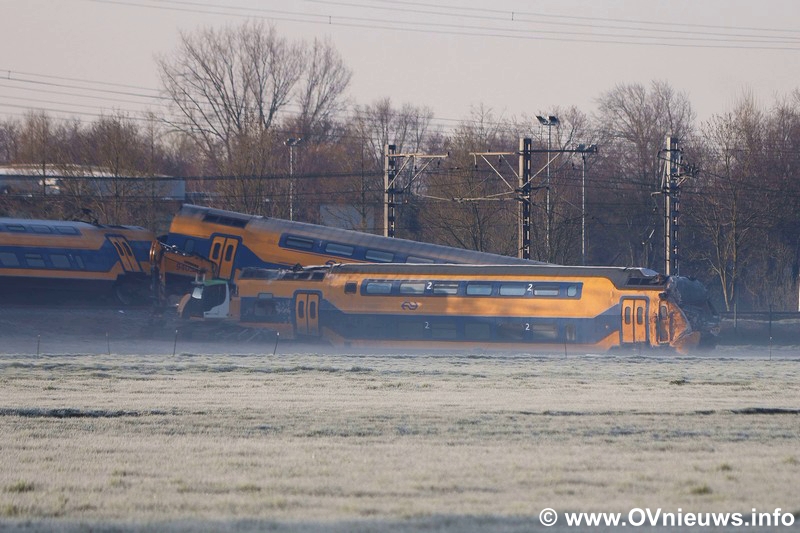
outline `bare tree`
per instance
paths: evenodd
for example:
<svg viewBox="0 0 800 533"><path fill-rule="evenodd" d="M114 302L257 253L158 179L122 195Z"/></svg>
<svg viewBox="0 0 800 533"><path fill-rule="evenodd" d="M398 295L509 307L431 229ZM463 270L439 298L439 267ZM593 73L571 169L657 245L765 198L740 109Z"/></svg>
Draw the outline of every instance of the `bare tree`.
<svg viewBox="0 0 800 533"><path fill-rule="evenodd" d="M170 121L171 126L193 139L202 152L210 173L233 177L262 177L277 166L272 152L278 140L273 130L279 114L289 104L293 90L302 73L303 55L300 47L279 36L274 28L254 21L238 27L227 27L220 30L206 29L193 34L182 34L179 50L170 58L159 58L162 83L174 109L174 116ZM227 207L253 211L263 203L265 191L261 180L226 180L220 188Z"/></svg>
<svg viewBox="0 0 800 533"><path fill-rule="evenodd" d="M594 176L606 176L604 201L610 207L598 221L606 227L617 229L607 236L605 248L612 253L604 260L653 267L659 263L657 253L652 253L652 242L657 241L662 230L658 208L651 194L659 189L661 179L659 153L668 134L684 139L684 145L691 139L694 116L688 97L682 93L676 93L667 82L653 81L649 90L641 84L619 85L598 98L598 112L595 118L598 140L603 146L604 153L614 153L614 158L603 158L603 169Z"/></svg>
<svg viewBox="0 0 800 533"><path fill-rule="evenodd" d="M425 182L425 200L419 208L423 236L427 240L464 248L517 256L517 201L513 190L506 183L514 185L513 169L504 168L505 181L484 165L476 165L471 152L506 151L516 143L512 132L496 119L491 109L480 106L473 109L471 117L460 124L444 146L450 154L443 168L430 173Z"/></svg>
<svg viewBox="0 0 800 533"><path fill-rule="evenodd" d="M8 119L0 123L0 164L9 164L16 160L18 156L19 134L20 125L17 121Z"/></svg>
<svg viewBox="0 0 800 533"><path fill-rule="evenodd" d="M759 208L759 200L752 183L759 170L765 131L763 115L751 98L745 98L733 112L713 118L703 129L707 145L705 150L706 158L702 164L704 170L697 182L690 185L696 192L691 198L687 215L702 237L689 251L691 258L705 263L717 279L726 310L733 310L743 287L743 273L756 258L753 253L762 237L759 226L763 215Z"/></svg>
<svg viewBox="0 0 800 533"><path fill-rule="evenodd" d="M345 64L339 53L328 40L315 39L311 45L304 51L304 60L305 68L297 90L297 98L300 108L297 129L301 136L307 139L312 135L320 135L328 131L337 115L345 109L346 101L343 96L352 78L352 72Z"/></svg>
<svg viewBox="0 0 800 533"><path fill-rule="evenodd" d="M225 176L231 179L219 182L218 191L225 207L261 213L265 202L277 197L287 197L283 188L288 189L289 179L274 180L288 169L284 143L288 134L279 132L279 126L298 130L290 136L302 136L328 122L341 107L351 75L337 52L329 42L316 40L311 47L280 37L273 26L257 22L249 22L240 26L203 30L193 34L182 34L180 47L172 57L159 59L162 83L174 109L171 125L194 140L204 156L208 173ZM300 114L293 120L286 109L294 101L300 108Z"/></svg>
<svg viewBox="0 0 800 533"><path fill-rule="evenodd" d="M423 150L430 132L433 113L429 108L415 106L408 103L404 104L398 109L393 106L389 98L385 98L366 106L355 108L355 119L356 129L367 146L369 154L377 168L383 168L383 160L384 148L385 144L392 144L396 146L398 152L417 152Z"/></svg>

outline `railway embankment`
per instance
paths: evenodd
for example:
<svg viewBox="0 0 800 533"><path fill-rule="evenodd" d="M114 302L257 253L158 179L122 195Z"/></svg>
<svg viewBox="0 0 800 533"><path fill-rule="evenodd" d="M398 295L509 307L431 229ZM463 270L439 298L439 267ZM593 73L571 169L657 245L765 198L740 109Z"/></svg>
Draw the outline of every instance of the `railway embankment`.
<svg viewBox="0 0 800 533"><path fill-rule="evenodd" d="M721 316L719 344L734 345L744 344L753 345L800 345L800 312L787 313L783 312L750 312L746 313L725 313Z"/></svg>

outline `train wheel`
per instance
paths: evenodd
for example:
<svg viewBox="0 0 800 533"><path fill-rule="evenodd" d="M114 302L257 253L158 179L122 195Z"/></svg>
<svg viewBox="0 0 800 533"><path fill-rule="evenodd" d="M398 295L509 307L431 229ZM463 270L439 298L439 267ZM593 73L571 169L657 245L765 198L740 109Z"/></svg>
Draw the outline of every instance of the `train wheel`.
<svg viewBox="0 0 800 533"><path fill-rule="evenodd" d="M114 286L114 296L117 302L122 305L127 306L141 305L147 302L147 289L138 284L132 283L126 283L119 283Z"/></svg>

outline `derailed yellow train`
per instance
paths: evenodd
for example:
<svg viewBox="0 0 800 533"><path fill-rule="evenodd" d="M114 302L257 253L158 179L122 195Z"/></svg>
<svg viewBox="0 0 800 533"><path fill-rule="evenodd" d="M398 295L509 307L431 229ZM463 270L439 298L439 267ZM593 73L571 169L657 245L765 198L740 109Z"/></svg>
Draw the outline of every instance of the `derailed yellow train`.
<svg viewBox="0 0 800 533"><path fill-rule="evenodd" d="M267 328L288 339L321 339L337 346L380 346L429 349L498 348L526 351L537 350L603 351L624 346L670 347L682 351L714 339L715 319L705 290L700 283L681 277L665 277L643 268L589 267L545 265L346 264L293 270L245 269L234 286L211 280L184 299L179 309L183 317L223 318L237 322L240 326Z"/></svg>
<svg viewBox="0 0 800 533"><path fill-rule="evenodd" d="M149 254L155 235L144 228L136 226L104 225L75 221L64 221L0 218L0 301L39 302L49 303L58 302L79 303L86 300L113 298L120 303L134 303L146 301L149 294L151 269Z"/></svg>

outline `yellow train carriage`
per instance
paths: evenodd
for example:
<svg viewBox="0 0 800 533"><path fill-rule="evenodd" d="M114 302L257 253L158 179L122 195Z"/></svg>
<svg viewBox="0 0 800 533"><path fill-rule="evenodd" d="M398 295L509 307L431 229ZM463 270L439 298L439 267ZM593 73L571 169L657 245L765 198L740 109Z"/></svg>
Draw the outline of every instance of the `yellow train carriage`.
<svg viewBox="0 0 800 533"><path fill-rule="evenodd" d="M253 267L262 268L290 268L296 265L308 266L338 263L459 263L482 264L540 264L539 262L481 252L387 237L360 232L234 212L187 204L173 218L165 244L178 250L206 258L215 263L218 277L232 280L241 269ZM187 274L176 270L167 272L168 277Z"/></svg>
<svg viewBox="0 0 800 533"><path fill-rule="evenodd" d="M695 345L710 331L709 309L701 286L684 278L664 277L645 269L634 268L497 265L345 265L294 271L246 269L236 282L236 294L223 312L245 326L265 327L279 332L282 338L321 338L334 344L349 346L372 345L417 348L499 347L522 350L538 349L605 350L624 345L667 346L682 350ZM196 295L194 316L202 306L206 312L225 300L227 287L219 284L205 296Z"/></svg>
<svg viewBox="0 0 800 533"><path fill-rule="evenodd" d="M150 272L149 253L155 235L142 227L91 224L86 222L0 218L0 299L22 301L40 300L49 302L63 300L76 302L99 297L115 296L123 303L144 302L149 296L149 280Z"/></svg>

